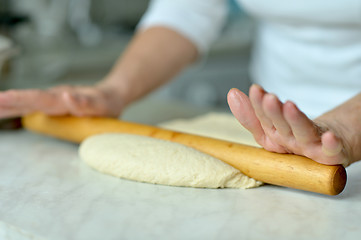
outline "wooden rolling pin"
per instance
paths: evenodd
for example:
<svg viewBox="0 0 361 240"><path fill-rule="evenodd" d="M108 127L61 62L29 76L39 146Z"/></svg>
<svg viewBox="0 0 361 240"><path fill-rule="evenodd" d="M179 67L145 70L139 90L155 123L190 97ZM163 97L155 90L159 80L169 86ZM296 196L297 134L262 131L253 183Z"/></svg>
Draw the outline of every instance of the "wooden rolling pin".
<svg viewBox="0 0 361 240"><path fill-rule="evenodd" d="M231 165L246 175L260 181L271 184L324 194L331 195L336 195L342 192L345 186L347 177L344 167L339 165L335 166L331 166L323 165L305 157L289 154L282 154L269 152L263 149L240 144L211 138L167 130L152 126L145 125L121 121L116 119L104 118L52 117L39 113L34 113L23 118L22 120L24 127L32 131L74 142L79 143L89 136L96 134L114 132L141 135L175 142L186 145L215 157Z"/></svg>

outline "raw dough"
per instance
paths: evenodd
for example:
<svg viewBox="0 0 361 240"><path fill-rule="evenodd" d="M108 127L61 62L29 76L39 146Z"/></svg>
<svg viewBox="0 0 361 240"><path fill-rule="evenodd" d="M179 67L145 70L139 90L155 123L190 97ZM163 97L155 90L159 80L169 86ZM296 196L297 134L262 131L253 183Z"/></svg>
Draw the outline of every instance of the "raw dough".
<svg viewBox="0 0 361 240"><path fill-rule="evenodd" d="M191 119L178 119L159 124L160 127L172 130L216 138L229 141L241 143L253 146L260 147L254 139L252 134L248 130L243 127L233 115L225 113L220 113L213 112Z"/></svg>
<svg viewBox="0 0 361 240"><path fill-rule="evenodd" d="M189 147L177 143L141 136L126 134L109 133L93 136L85 140L81 145L79 151L80 158L89 165L100 172L127 179L144 182L176 186L198 187L205 188L250 188L260 186L262 183L244 175L240 171L225 163L215 158ZM240 124L229 124L230 120L234 118L230 115L220 114L213 114L198 118L188 124L186 120L182 120L181 124L174 121L170 123L162 124L162 126L172 129L179 130L185 130L184 127L190 132L204 135L209 135L209 130L214 129L213 134L221 135L223 139L229 139L230 135L236 138L234 135L241 132L241 130L229 129L229 126L235 126L239 129ZM219 132L214 124L215 119L222 128L227 124L228 130L226 134ZM199 122L207 122L207 119L211 119L209 127ZM199 129L207 130L207 134L200 132ZM194 127L199 124L202 128ZM196 133L193 129L198 129Z"/></svg>

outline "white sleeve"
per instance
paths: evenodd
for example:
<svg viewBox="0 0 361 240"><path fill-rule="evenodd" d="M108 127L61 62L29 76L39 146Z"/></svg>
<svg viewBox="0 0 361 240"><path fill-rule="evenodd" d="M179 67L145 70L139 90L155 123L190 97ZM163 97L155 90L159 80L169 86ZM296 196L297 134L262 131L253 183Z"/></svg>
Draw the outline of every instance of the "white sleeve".
<svg viewBox="0 0 361 240"><path fill-rule="evenodd" d="M211 44L218 36L224 24L227 13L227 1L223 0L152 0L146 12L137 27L142 30L154 26L163 26L171 28L184 36L194 43L200 53L205 53L209 48Z"/></svg>

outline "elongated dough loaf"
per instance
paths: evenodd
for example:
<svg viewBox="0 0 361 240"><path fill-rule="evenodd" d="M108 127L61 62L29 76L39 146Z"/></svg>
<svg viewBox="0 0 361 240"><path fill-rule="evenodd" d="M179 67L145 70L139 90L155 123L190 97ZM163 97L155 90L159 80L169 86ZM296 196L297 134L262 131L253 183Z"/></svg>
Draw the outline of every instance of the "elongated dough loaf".
<svg viewBox="0 0 361 240"><path fill-rule="evenodd" d="M96 135L86 139L81 145L79 149L79 154L82 160L95 169L103 173L131 180L159 184L178 186L209 188L248 188L257 187L263 183L243 175L240 171L225 163L215 158L191 148L180 144L158 139L135 135L114 133L112 134L106 134Z"/></svg>

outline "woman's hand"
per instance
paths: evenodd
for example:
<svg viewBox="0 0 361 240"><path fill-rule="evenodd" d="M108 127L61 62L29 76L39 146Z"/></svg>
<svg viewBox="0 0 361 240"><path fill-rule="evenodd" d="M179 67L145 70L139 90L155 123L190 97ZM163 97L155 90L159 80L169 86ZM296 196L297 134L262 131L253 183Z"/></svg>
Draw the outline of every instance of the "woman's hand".
<svg viewBox="0 0 361 240"><path fill-rule="evenodd" d="M12 90L0 92L0 118L17 117L33 112L38 111L51 115L63 115L86 116L97 116L118 117L124 106L119 95L114 91L103 86L100 85L91 87L87 86L60 86L44 90L33 89L25 90Z"/></svg>
<svg viewBox="0 0 361 240"><path fill-rule="evenodd" d="M50 115L100 116L118 117L126 105L139 99L158 87L171 80L177 73L196 60L198 56L198 51L196 45L191 41L178 32L166 27L156 26L137 32L137 33L110 72L103 80L93 87L80 87L63 86L57 87L47 90L12 90L4 92L0 92L0 118L21 116L36 111L40 111Z"/></svg>
<svg viewBox="0 0 361 240"><path fill-rule="evenodd" d="M338 121L335 117L343 111L341 108L336 109L334 114L331 112L326 114L313 121L298 109L295 104L289 101L283 103L273 94L267 93L259 85L254 85L250 88L249 97L237 89L231 89L228 95L228 102L232 112L242 125L252 133L256 141L267 150L280 153L292 153L308 157L320 163L330 165L341 164L348 165L353 162L361 159L360 146L361 124L358 120L354 121L354 125L357 134L353 134L351 129L343 124L343 121ZM351 101L349 105L356 104L361 105L358 99ZM355 118L360 118L361 112L356 113ZM350 120L344 121L347 124Z"/></svg>

